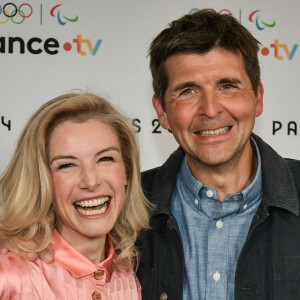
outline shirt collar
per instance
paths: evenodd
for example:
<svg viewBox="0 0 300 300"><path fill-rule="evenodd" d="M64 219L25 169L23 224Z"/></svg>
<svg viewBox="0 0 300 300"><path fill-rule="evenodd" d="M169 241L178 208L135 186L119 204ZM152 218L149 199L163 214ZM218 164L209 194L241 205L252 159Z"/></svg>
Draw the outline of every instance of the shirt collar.
<svg viewBox="0 0 300 300"><path fill-rule="evenodd" d="M253 151L256 152L257 158L257 167L256 174L251 184L239 193L235 194L228 194L224 201L231 201L235 199L239 199L240 212L245 211L245 207L249 207L255 202L262 198L262 181L261 162L261 158L259 150L257 145L254 139L250 136L250 140ZM190 200L193 201L197 198L199 198L198 195L202 195L208 190L213 191L213 199L218 200L216 190L205 185L194 177L188 165L186 154L185 156L180 169L178 175L182 183L187 190L193 195L194 199Z"/></svg>
<svg viewBox="0 0 300 300"><path fill-rule="evenodd" d="M61 265L71 273L77 278L92 274L96 271L100 269L105 272L105 278L106 282L109 282L113 271L113 262L114 250L112 242L108 239L107 239L105 247L106 248L107 258L103 261L98 264L94 264L72 246L60 235L56 229L54 229L52 234L51 243L54 249L55 256L54 260Z"/></svg>

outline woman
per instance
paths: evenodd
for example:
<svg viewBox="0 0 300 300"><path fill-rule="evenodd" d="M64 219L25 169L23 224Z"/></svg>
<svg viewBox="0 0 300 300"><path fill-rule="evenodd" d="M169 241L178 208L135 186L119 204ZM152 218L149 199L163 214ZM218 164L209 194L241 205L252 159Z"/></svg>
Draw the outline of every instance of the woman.
<svg viewBox="0 0 300 300"><path fill-rule="evenodd" d="M1 196L0 210L1 242L14 241L22 250L36 252L46 248L50 242L55 251L55 263L47 264L38 259L30 262L12 253L0 256L0 299L141 299L140 285L133 271L137 266L140 255L135 247L135 242L141 230L148 227L150 206L147 202L141 190L138 150L134 133L127 119L118 112L106 101L93 94L69 94L54 99L46 103L32 116L21 135L15 152L9 165L0 180ZM33 241L34 248L28 249L28 241Z"/></svg>

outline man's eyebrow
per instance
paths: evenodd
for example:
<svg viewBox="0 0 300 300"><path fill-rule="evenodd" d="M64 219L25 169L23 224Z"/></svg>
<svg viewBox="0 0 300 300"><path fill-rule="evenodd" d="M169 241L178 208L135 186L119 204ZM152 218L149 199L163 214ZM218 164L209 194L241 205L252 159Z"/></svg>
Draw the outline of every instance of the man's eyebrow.
<svg viewBox="0 0 300 300"><path fill-rule="evenodd" d="M184 82L177 85L175 87L173 91L174 92L176 92L188 87L191 88L195 87L199 87L199 86L196 82L192 81L187 81L189 82Z"/></svg>
<svg viewBox="0 0 300 300"><path fill-rule="evenodd" d="M219 82L216 83L221 84L231 83L234 84L241 84L241 81L239 79L235 78L231 78L227 77L229 78L225 77L227 78L223 78L217 81Z"/></svg>

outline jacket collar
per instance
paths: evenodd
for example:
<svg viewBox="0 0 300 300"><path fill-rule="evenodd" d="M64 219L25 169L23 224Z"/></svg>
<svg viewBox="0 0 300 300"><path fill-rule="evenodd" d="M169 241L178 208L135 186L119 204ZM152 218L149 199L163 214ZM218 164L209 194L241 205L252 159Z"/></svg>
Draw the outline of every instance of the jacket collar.
<svg viewBox="0 0 300 300"><path fill-rule="evenodd" d="M266 143L260 138L253 133L252 136L256 142L260 151L261 156L262 170L263 198L262 203L266 208L273 206L288 210L289 211L298 216L299 214L299 203L294 178L286 160L279 155ZM179 147L158 170L155 178L152 192L155 199L155 204L157 208L153 215L155 215L163 213L171 215L171 201L176 182L177 173L180 167L185 154L183 149Z"/></svg>
<svg viewBox="0 0 300 300"><path fill-rule="evenodd" d="M284 159L272 148L260 138L254 134L251 135L255 140L260 150L261 156L262 165L263 197L263 202L264 206L268 208L272 206L288 210L298 217L299 213L299 204L298 195L293 175L289 166L286 160Z"/></svg>
<svg viewBox="0 0 300 300"><path fill-rule="evenodd" d="M165 163L159 168L155 177L153 187L153 194L156 207L157 208L153 214L154 215L164 213L171 215L171 199L175 188L176 180L177 173L180 167L184 157L185 153L183 149L180 146L176 151L172 153Z"/></svg>

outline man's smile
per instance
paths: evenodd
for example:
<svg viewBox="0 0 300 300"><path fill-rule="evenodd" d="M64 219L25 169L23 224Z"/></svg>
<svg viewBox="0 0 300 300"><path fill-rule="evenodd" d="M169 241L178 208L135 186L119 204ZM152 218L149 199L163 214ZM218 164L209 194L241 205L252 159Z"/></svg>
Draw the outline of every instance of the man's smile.
<svg viewBox="0 0 300 300"><path fill-rule="evenodd" d="M220 128L214 130L210 130L196 131L195 134L201 136L214 136L223 134L229 131L232 127L233 126L228 126Z"/></svg>

